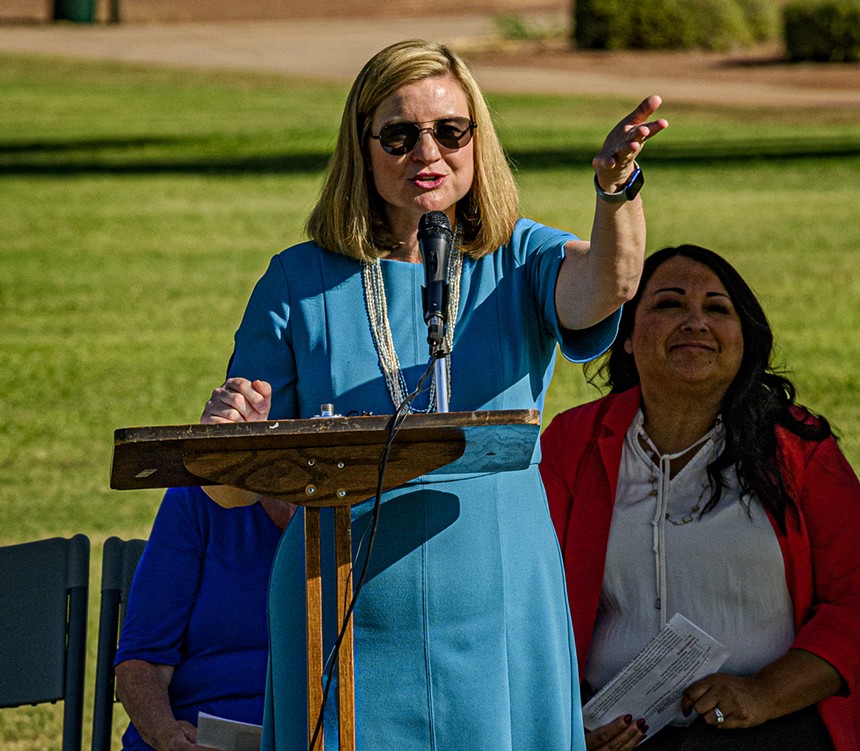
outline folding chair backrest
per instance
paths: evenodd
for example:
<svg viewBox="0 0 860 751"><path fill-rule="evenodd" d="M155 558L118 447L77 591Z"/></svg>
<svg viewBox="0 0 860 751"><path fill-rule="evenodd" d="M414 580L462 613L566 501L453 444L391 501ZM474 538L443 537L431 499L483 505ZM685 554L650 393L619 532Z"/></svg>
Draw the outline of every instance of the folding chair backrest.
<svg viewBox="0 0 860 751"><path fill-rule="evenodd" d="M128 594L137 564L146 544L145 540L134 539L126 541L111 536L105 542L103 552L98 644L94 706L92 751L109 751L111 746L113 709L115 698L115 676L113 667L120 631L125 619Z"/></svg>
<svg viewBox="0 0 860 751"><path fill-rule="evenodd" d="M0 691L0 707L11 707L64 700L63 751L81 751L83 713L90 547L89 538L80 534L69 539L53 538L27 543L0 547Z"/></svg>

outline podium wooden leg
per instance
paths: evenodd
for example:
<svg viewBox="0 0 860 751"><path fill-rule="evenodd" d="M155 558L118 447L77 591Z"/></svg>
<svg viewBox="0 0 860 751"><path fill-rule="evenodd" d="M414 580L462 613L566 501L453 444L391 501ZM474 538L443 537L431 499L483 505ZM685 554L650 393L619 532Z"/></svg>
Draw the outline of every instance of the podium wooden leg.
<svg viewBox="0 0 860 751"><path fill-rule="evenodd" d="M306 594L307 661L308 679L308 739L310 744L321 710L323 697L322 678L323 668L322 590L320 547L320 509L305 507ZM321 729L316 743L311 751L324 751L323 729Z"/></svg>
<svg viewBox="0 0 860 751"><path fill-rule="evenodd" d="M355 747L354 649L353 632L353 621L351 615L339 650L338 661L338 671L339 747L340 751L354 751ZM340 506L335 508L335 551L337 574L337 616L338 624L342 624L353 592L351 571L352 563L351 522L351 510L349 506Z"/></svg>

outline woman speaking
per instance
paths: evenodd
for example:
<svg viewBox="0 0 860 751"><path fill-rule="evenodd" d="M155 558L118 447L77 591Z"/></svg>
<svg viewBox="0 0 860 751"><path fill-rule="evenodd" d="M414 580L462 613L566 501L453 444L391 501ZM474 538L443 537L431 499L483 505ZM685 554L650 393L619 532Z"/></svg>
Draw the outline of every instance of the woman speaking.
<svg viewBox="0 0 860 751"><path fill-rule="evenodd" d="M311 240L276 255L254 290L238 331L227 381L213 392L201 420L213 422L312 417L327 402L339 413L394 414L429 365L420 291L424 278L417 235L420 219L430 211L445 213L454 233L448 269L449 409L453 411L541 408L558 346L573 360L588 360L606 349L615 335L618 307L635 292L646 238L637 159L646 140L666 127L666 120L650 120L661 100L651 96L611 131L594 161L596 198L590 242L520 217L516 186L479 88L464 62L445 46L413 40L385 48L365 65L350 91L321 194L306 226ZM523 471L419 478L384 494L369 572L355 609L357 747L423 751L431 749L558 750L583 747L576 665L561 564L534 453L533 464ZM286 531L273 566L269 603L270 669L263 747L278 750L307 748L302 521ZM259 498L228 487L210 491L224 505L252 504ZM368 524L373 502L352 506L353 541ZM433 409L431 394L418 394L411 408ZM336 735L326 730L326 748L336 744Z"/></svg>

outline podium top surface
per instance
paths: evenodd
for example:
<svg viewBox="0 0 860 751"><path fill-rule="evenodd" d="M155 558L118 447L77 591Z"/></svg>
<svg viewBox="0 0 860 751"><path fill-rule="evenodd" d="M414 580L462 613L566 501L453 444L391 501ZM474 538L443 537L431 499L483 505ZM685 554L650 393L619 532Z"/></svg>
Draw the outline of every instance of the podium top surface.
<svg viewBox="0 0 860 751"><path fill-rule="evenodd" d="M339 505L322 501L330 483L332 492L353 497L375 486L376 466L388 437L389 415L373 415L296 419L245 423L209 424L121 428L115 431L111 486L114 490L228 484L294 500L296 495L316 492L320 505ZM395 439L389 459L391 478L386 489L428 473L445 474L511 471L529 466L541 424L538 410L497 410L487 411L411 414L405 418Z"/></svg>

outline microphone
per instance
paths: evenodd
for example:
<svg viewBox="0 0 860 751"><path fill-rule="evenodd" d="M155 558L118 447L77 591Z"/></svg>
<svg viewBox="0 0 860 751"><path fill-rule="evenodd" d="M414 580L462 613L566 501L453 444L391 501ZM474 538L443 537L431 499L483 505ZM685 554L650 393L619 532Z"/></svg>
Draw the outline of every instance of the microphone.
<svg viewBox="0 0 860 751"><path fill-rule="evenodd" d="M425 285L422 289L424 319L428 326L428 341L431 357L440 358L446 355L444 339L447 316L449 291L447 278L448 264L453 238L450 222L446 214L440 211L433 211L423 214L419 222L418 235L419 248L423 256Z"/></svg>

